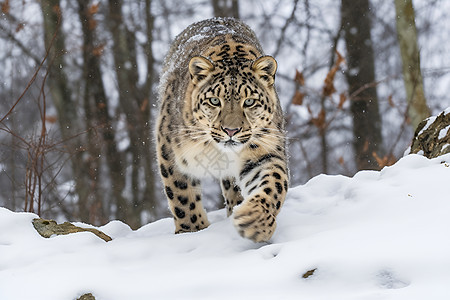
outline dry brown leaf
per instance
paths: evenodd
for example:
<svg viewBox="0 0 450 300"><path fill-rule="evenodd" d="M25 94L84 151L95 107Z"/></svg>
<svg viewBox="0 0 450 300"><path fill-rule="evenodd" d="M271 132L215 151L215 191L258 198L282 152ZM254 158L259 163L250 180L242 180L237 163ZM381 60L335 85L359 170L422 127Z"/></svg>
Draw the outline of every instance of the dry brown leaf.
<svg viewBox="0 0 450 300"><path fill-rule="evenodd" d="M395 104L394 104L392 95L389 95L388 100L388 102L391 107L395 107Z"/></svg>
<svg viewBox="0 0 450 300"><path fill-rule="evenodd" d="M385 157L380 157L376 154L378 153L373 152L372 155L375 159L376 160L379 167L382 168L393 165L398 160L391 154L383 156Z"/></svg>
<svg viewBox="0 0 450 300"><path fill-rule="evenodd" d="M53 12L55 12L59 17L61 14L61 9L59 5L54 5L52 8Z"/></svg>
<svg viewBox="0 0 450 300"><path fill-rule="evenodd" d="M339 96L340 98L338 106L338 109L342 109L345 102L346 102L347 98L345 94L343 93L342 92Z"/></svg>
<svg viewBox="0 0 450 300"><path fill-rule="evenodd" d="M317 128L322 129L326 126L326 113L324 109L321 109L321 110L317 116L317 117L311 119L311 121Z"/></svg>
<svg viewBox="0 0 450 300"><path fill-rule="evenodd" d="M296 91L292 99L292 104L297 105L301 105L303 104L303 100L305 95L299 91Z"/></svg>
<svg viewBox="0 0 450 300"><path fill-rule="evenodd" d="M97 21L91 18L88 21L88 27L90 30L94 30L97 26Z"/></svg>
<svg viewBox="0 0 450 300"><path fill-rule="evenodd" d="M95 3L97 4L93 4L89 7L88 14L93 15L97 13L99 9L99 3Z"/></svg>
<svg viewBox="0 0 450 300"><path fill-rule="evenodd" d="M92 50L92 53L93 55L98 57L102 55L103 53L103 51L106 45L105 43L102 44L96 47Z"/></svg>
<svg viewBox="0 0 450 300"><path fill-rule="evenodd" d="M303 73L298 71L299 70L296 70L295 81L295 82L301 86L304 86L305 85L305 81L304 78Z"/></svg>
<svg viewBox="0 0 450 300"><path fill-rule="evenodd" d="M302 278L306 279L312 276L313 274L314 276L314 274L317 269L318 268L314 268L314 269L309 270L302 275Z"/></svg>
<svg viewBox="0 0 450 300"><path fill-rule="evenodd" d="M142 103L140 107L141 112L144 112L148 106L149 101L146 97Z"/></svg>
<svg viewBox="0 0 450 300"><path fill-rule="evenodd" d="M1 2L1 9L2 13L7 14L9 14L10 10L10 7L9 0L5 0L4 2Z"/></svg>
<svg viewBox="0 0 450 300"><path fill-rule="evenodd" d="M106 103L102 102L101 102L97 104L97 108L100 109L104 109L106 107Z"/></svg>
<svg viewBox="0 0 450 300"><path fill-rule="evenodd" d="M48 116L48 114L45 118L45 121L52 124L56 123L57 119L57 117L55 116Z"/></svg>
<svg viewBox="0 0 450 300"><path fill-rule="evenodd" d="M345 58L339 53L340 52L336 50L337 57L336 64L334 64L338 66L341 65L343 63L345 63Z"/></svg>
<svg viewBox="0 0 450 300"><path fill-rule="evenodd" d="M345 60L341 54L337 51L336 50L337 58L333 66L328 73L324 81L324 85L322 93L323 93L323 96L327 97L332 95L332 94L336 92L336 90L333 83L336 74L339 69L340 65L345 62Z"/></svg>
<svg viewBox="0 0 450 300"><path fill-rule="evenodd" d="M333 94L336 90L333 83L336 72L337 72L337 68L335 67L333 67L328 73L324 81L324 85L323 90L322 92L325 97L327 97Z"/></svg>
<svg viewBox="0 0 450 300"><path fill-rule="evenodd" d="M369 147L369 141L367 140L366 139L363 147L363 152L367 152Z"/></svg>
<svg viewBox="0 0 450 300"><path fill-rule="evenodd" d="M25 25L25 23L19 23L16 27L15 32L17 33L24 29Z"/></svg>

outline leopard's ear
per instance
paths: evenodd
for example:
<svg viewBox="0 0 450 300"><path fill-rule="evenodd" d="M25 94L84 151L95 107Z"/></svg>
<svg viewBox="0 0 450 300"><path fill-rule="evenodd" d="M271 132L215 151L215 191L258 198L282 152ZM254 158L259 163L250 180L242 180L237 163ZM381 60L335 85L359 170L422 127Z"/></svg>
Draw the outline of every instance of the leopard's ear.
<svg viewBox="0 0 450 300"><path fill-rule="evenodd" d="M277 63L275 59L271 56L262 56L253 62L251 68L256 74L262 80L267 83L268 86L272 86L274 84L276 69L277 71Z"/></svg>
<svg viewBox="0 0 450 300"><path fill-rule="evenodd" d="M206 58L202 56L195 56L190 60L189 65L189 71L191 75L191 79L195 82L198 82L202 80L211 72L215 69L214 65L211 62L211 61Z"/></svg>

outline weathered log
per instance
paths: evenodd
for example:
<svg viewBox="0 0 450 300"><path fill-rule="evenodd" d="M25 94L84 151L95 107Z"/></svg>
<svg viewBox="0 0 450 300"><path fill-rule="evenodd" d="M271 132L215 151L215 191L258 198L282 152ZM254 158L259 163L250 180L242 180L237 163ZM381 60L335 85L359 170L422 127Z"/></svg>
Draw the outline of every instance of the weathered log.
<svg viewBox="0 0 450 300"><path fill-rule="evenodd" d="M112 238L100 231L96 229L90 228L83 228L79 227L67 222L61 224L57 224L57 222L53 220L48 220L40 218L35 218L32 222L34 227L40 235L46 238L50 238L53 235L66 235L71 233L82 232L90 232L94 234L107 242L112 240Z"/></svg>
<svg viewBox="0 0 450 300"><path fill-rule="evenodd" d="M86 293L88 294L85 294L81 296L76 300L95 300L95 297L90 293Z"/></svg>
<svg viewBox="0 0 450 300"><path fill-rule="evenodd" d="M410 153L421 154L428 158L434 158L445 154L450 153L450 107L437 116L433 116L422 121L418 126L414 135L411 146Z"/></svg>

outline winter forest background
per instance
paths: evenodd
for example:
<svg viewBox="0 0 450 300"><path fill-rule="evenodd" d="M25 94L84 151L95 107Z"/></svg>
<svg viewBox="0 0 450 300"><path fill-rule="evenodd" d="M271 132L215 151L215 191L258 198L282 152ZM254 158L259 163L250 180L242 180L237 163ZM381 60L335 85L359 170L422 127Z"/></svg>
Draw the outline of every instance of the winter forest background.
<svg viewBox="0 0 450 300"><path fill-rule="evenodd" d="M274 56L278 60L277 88L286 116L289 142L291 186L302 184L319 173L352 175L360 169L379 169L398 160L409 146L418 119L437 113L449 106L450 82L450 3L444 0L414 1L414 10L395 8L402 1L362 0L276 0L272 1L252 0L126 0L118 1L94 0L2 0L0 6L0 206L16 211L36 212L45 218L81 221L100 226L113 219L120 219L135 228L169 214L159 181L154 151L152 128L157 110L157 87L162 60L173 38L192 22L215 16L233 16L243 20L255 30L267 54ZM208 209L223 207L219 188L207 183L205 191ZM415 70L414 61L420 61L422 79L413 76L413 94L408 93L408 84L404 82L406 72ZM411 100L420 94L422 80L427 107L411 111ZM400 47L398 32L416 27L418 40L408 34L405 48ZM414 49L414 45L418 46L416 54L410 53L410 64L403 70L402 60L409 58L405 49ZM397 20L409 20L405 30Z"/></svg>

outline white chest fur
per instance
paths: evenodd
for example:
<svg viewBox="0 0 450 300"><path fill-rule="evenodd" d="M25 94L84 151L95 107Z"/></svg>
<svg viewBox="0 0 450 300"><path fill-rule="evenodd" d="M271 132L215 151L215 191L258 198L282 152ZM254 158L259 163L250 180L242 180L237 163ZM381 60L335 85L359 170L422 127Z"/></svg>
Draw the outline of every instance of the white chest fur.
<svg viewBox="0 0 450 300"><path fill-rule="evenodd" d="M230 176L237 177L242 163L239 154L241 149L237 148L224 148L212 143L206 146L202 145L194 146L184 150L182 154L177 156L176 159L177 164L181 171L197 178L213 177L218 179Z"/></svg>

